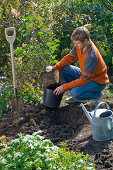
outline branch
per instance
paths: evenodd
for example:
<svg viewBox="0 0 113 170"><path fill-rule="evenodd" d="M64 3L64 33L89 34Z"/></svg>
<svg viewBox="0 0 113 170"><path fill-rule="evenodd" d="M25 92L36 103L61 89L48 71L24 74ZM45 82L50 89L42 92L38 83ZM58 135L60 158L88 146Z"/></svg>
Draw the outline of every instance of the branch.
<svg viewBox="0 0 113 170"><path fill-rule="evenodd" d="M105 7L108 7L106 8L113 12L113 9L110 2L108 0L109 5L108 5L103 1L105 0L102 0L102 4L103 3Z"/></svg>

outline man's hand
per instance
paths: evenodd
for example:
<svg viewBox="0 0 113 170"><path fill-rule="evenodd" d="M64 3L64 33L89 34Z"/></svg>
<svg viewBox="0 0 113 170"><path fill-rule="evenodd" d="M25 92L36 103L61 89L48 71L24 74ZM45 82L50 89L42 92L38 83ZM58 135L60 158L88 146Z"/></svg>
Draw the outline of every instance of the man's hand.
<svg viewBox="0 0 113 170"><path fill-rule="evenodd" d="M46 68L46 72L51 72L52 70L52 66L47 66Z"/></svg>
<svg viewBox="0 0 113 170"><path fill-rule="evenodd" d="M54 90L53 94L54 93L56 95L58 95L64 92L64 90L62 86L62 85L58 87Z"/></svg>

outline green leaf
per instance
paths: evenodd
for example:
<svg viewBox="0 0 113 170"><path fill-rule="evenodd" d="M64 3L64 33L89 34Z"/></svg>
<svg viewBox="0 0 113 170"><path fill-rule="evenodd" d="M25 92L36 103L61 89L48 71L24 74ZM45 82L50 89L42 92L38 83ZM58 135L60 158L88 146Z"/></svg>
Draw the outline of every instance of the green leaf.
<svg viewBox="0 0 113 170"><path fill-rule="evenodd" d="M42 17L39 17L38 20L40 21L44 21L46 20Z"/></svg>
<svg viewBox="0 0 113 170"><path fill-rule="evenodd" d="M39 35L43 35L43 32L38 32Z"/></svg>
<svg viewBox="0 0 113 170"><path fill-rule="evenodd" d="M47 46L49 47L54 44L52 43L54 42L47 42Z"/></svg>

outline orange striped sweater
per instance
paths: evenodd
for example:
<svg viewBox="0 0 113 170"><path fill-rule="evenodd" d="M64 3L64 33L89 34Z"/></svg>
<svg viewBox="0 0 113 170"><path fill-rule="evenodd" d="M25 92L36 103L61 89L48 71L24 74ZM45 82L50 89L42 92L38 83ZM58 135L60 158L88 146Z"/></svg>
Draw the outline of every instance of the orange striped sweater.
<svg viewBox="0 0 113 170"><path fill-rule="evenodd" d="M81 51L83 50L76 47L73 47L73 48L68 55L64 56L54 67L53 65L53 69L57 69L59 70L66 66L71 64L72 63L77 60L79 60L79 65L81 70L82 76L80 76L80 78L68 83L62 85L64 90L68 90L78 86L82 86L87 84L88 81L94 81L100 84L105 84L109 83L109 79L107 73L107 68L105 63L103 59L98 50L92 41L90 41L88 46L86 50L83 52Z"/></svg>

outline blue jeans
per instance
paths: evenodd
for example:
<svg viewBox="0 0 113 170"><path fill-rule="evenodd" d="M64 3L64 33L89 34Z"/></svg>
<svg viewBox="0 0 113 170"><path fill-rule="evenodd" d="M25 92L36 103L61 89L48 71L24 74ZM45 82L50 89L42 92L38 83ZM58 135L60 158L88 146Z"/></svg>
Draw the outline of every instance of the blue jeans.
<svg viewBox="0 0 113 170"><path fill-rule="evenodd" d="M85 85L76 87L71 89L70 92L71 96L76 99L79 100L90 100L95 99L101 97L102 91L106 86L106 84L101 84L97 83L94 81L90 81ZM67 83L68 83L74 80L79 79L82 74L81 73L80 68L77 67L72 65L71 65L64 67L62 70L63 77L66 82Z"/></svg>

